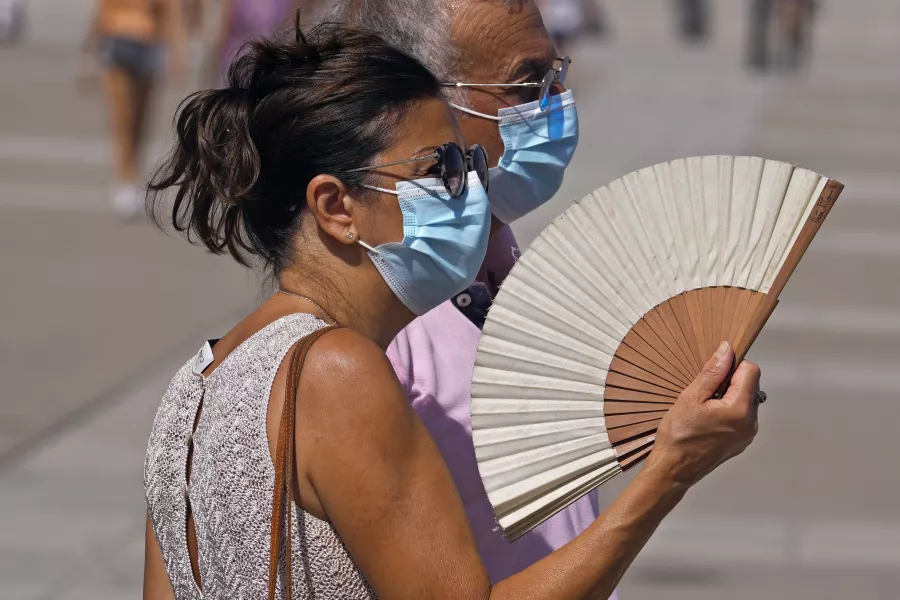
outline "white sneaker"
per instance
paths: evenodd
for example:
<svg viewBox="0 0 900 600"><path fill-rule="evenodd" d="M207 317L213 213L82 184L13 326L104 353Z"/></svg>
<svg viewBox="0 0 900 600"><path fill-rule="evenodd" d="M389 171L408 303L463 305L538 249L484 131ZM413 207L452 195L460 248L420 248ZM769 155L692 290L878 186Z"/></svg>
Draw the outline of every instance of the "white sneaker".
<svg viewBox="0 0 900 600"><path fill-rule="evenodd" d="M133 184L118 184L111 192L110 200L115 211L122 216L128 219L132 219L138 216L142 208L142 196L137 186Z"/></svg>

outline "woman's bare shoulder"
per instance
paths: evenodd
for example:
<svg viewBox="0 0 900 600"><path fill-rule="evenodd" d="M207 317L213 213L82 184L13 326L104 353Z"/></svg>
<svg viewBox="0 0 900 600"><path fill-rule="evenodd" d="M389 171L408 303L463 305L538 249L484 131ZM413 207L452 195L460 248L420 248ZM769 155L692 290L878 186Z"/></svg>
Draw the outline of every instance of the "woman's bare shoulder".
<svg viewBox="0 0 900 600"><path fill-rule="evenodd" d="M304 367L302 385L304 396L314 402L322 401L337 409L342 402L351 402L355 409L363 408L360 404L391 402L402 399L402 390L390 362L382 348L367 338L351 329L337 329L327 333L313 345L308 354Z"/></svg>

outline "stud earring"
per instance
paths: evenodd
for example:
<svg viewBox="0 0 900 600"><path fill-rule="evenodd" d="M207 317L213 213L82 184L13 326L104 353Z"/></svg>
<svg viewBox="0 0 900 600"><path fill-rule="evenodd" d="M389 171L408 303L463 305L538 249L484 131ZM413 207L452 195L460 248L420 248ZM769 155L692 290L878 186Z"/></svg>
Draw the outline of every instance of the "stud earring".
<svg viewBox="0 0 900 600"><path fill-rule="evenodd" d="M347 239L351 240L354 238L354 234L351 232L347 232L346 235Z"/></svg>

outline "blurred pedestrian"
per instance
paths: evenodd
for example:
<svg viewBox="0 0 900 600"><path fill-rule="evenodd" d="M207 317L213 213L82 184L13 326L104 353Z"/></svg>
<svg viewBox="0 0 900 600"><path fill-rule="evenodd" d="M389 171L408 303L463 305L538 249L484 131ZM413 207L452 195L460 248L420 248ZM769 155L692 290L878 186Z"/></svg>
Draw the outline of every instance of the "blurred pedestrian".
<svg viewBox="0 0 900 600"><path fill-rule="evenodd" d="M210 56L211 84L220 85L224 80L228 67L244 45L254 38L270 34L286 21L298 9L302 11L305 20L311 20L315 12L326 0L218 0L218 26Z"/></svg>
<svg viewBox="0 0 900 600"><path fill-rule="evenodd" d="M707 0L677 0L678 4L680 31L683 38L689 41L703 41L709 36L710 22L709 5Z"/></svg>
<svg viewBox="0 0 900 600"><path fill-rule="evenodd" d="M21 33L25 15L24 0L0 0L0 44L13 43L18 39Z"/></svg>
<svg viewBox="0 0 900 600"><path fill-rule="evenodd" d="M773 65L786 68L790 70L796 70L808 63L811 57L811 31L816 5L815 0L752 0L749 39L748 65L760 71L766 71Z"/></svg>
<svg viewBox="0 0 900 600"><path fill-rule="evenodd" d="M609 32L609 25L606 10L602 0L582 0L582 9L584 17L583 22L583 34L596 38L602 38L607 36Z"/></svg>
<svg viewBox="0 0 900 600"><path fill-rule="evenodd" d="M764 72L769 67L769 41L774 0L751 0L749 32L748 66Z"/></svg>
<svg viewBox="0 0 900 600"><path fill-rule="evenodd" d="M550 35L558 51L564 55L582 32L585 25L585 5L584 0L537 0L538 5L547 31ZM532 0L522 0L527 3Z"/></svg>
<svg viewBox="0 0 900 600"><path fill-rule="evenodd" d="M807 65L810 59L812 26L816 6L814 0L780 0L779 26L781 41L781 62L788 70L797 70Z"/></svg>
<svg viewBox="0 0 900 600"><path fill-rule="evenodd" d="M187 34L184 22L181 0L96 0L95 10L83 47L86 52L98 58L101 66L110 124L114 160L115 182L111 189L110 200L115 210L127 217L135 216L143 207L143 195L139 188L140 172L139 162L153 90L164 70L168 58L168 75L177 80L185 77L187 65Z"/></svg>

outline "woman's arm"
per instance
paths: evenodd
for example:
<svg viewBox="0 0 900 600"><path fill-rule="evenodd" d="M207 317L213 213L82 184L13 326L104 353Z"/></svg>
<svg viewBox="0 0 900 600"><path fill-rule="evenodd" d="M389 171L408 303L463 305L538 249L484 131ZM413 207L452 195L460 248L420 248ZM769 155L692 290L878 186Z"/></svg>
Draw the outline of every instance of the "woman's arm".
<svg viewBox="0 0 900 600"><path fill-rule="evenodd" d="M145 566L143 588L143 600L174 600L174 594L171 583L165 570L163 556L153 529L149 514L146 521L145 543Z"/></svg>
<svg viewBox="0 0 900 600"><path fill-rule="evenodd" d="M748 363L739 368L727 395L722 401L708 401L734 359L730 349L713 359L692 387L686 390L660 426L656 447L647 465L610 508L582 535L528 569L492 587L478 552L454 484L437 448L407 402L381 349L357 334L344 330L330 333L312 348L297 398L297 460L316 493L318 501L377 594L383 599L404 598L505 599L509 598L556 599L607 598L656 527L694 482L748 445L755 432L754 398L759 370Z"/></svg>

